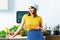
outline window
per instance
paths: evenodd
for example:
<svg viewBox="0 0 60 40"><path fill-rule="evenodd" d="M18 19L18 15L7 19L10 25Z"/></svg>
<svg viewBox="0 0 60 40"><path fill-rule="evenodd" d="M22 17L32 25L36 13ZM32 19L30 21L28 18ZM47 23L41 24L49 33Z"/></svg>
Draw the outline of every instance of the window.
<svg viewBox="0 0 60 40"><path fill-rule="evenodd" d="M21 23L21 18L22 20L23 15L28 13L28 11L17 11L16 14L16 21L17 23Z"/></svg>
<svg viewBox="0 0 60 40"><path fill-rule="evenodd" d="M8 0L0 0L0 10L8 10Z"/></svg>

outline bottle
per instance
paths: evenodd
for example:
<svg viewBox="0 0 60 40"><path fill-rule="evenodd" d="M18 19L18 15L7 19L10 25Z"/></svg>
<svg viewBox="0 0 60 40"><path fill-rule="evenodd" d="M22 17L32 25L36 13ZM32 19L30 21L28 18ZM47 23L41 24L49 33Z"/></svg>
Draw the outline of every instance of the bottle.
<svg viewBox="0 0 60 40"><path fill-rule="evenodd" d="M50 30L51 30L50 26L49 29Z"/></svg>
<svg viewBox="0 0 60 40"><path fill-rule="evenodd" d="M47 24L45 24L44 30L48 29L47 28Z"/></svg>
<svg viewBox="0 0 60 40"><path fill-rule="evenodd" d="M8 26L4 27L4 31L6 32L6 38L8 38L8 27L6 27Z"/></svg>

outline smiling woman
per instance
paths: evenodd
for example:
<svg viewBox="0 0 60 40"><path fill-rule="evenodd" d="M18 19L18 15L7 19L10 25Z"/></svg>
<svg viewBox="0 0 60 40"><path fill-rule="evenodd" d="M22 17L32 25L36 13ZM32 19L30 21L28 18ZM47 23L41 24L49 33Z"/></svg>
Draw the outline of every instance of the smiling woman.
<svg viewBox="0 0 60 40"><path fill-rule="evenodd" d="M28 9L28 14L23 15L22 20L20 26L12 37L15 37L16 35L22 28L26 31L27 31L27 40L44 40L43 35L41 31L43 30L42 21L42 17L37 15L38 6L37 3L36 5L34 1L33 4L32 4L28 7L29 11Z"/></svg>

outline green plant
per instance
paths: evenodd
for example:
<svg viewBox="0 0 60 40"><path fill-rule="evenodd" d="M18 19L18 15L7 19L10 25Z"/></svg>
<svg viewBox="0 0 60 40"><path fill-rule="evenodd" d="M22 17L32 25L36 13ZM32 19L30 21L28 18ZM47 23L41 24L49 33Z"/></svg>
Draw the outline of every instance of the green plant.
<svg viewBox="0 0 60 40"><path fill-rule="evenodd" d="M9 29L10 32L14 31L14 33L17 29L19 25L13 25L12 28Z"/></svg>
<svg viewBox="0 0 60 40"><path fill-rule="evenodd" d="M0 37L5 37L6 36L6 32L3 30L1 31L0 32Z"/></svg>

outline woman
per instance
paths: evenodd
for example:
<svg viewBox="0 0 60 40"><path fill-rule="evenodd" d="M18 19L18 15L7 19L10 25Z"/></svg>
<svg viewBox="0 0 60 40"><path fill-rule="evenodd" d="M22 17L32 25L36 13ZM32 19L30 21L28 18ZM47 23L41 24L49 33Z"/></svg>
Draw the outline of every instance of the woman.
<svg viewBox="0 0 60 40"><path fill-rule="evenodd" d="M27 40L44 40L43 36L41 31L43 30L42 24L42 20L41 16L39 16L37 15L38 5L34 4L33 4L28 7L29 11L28 9L29 13L24 15L22 19L22 21L20 26L12 37L15 37L18 32L23 28L24 28L24 30L28 32L27 35Z"/></svg>

